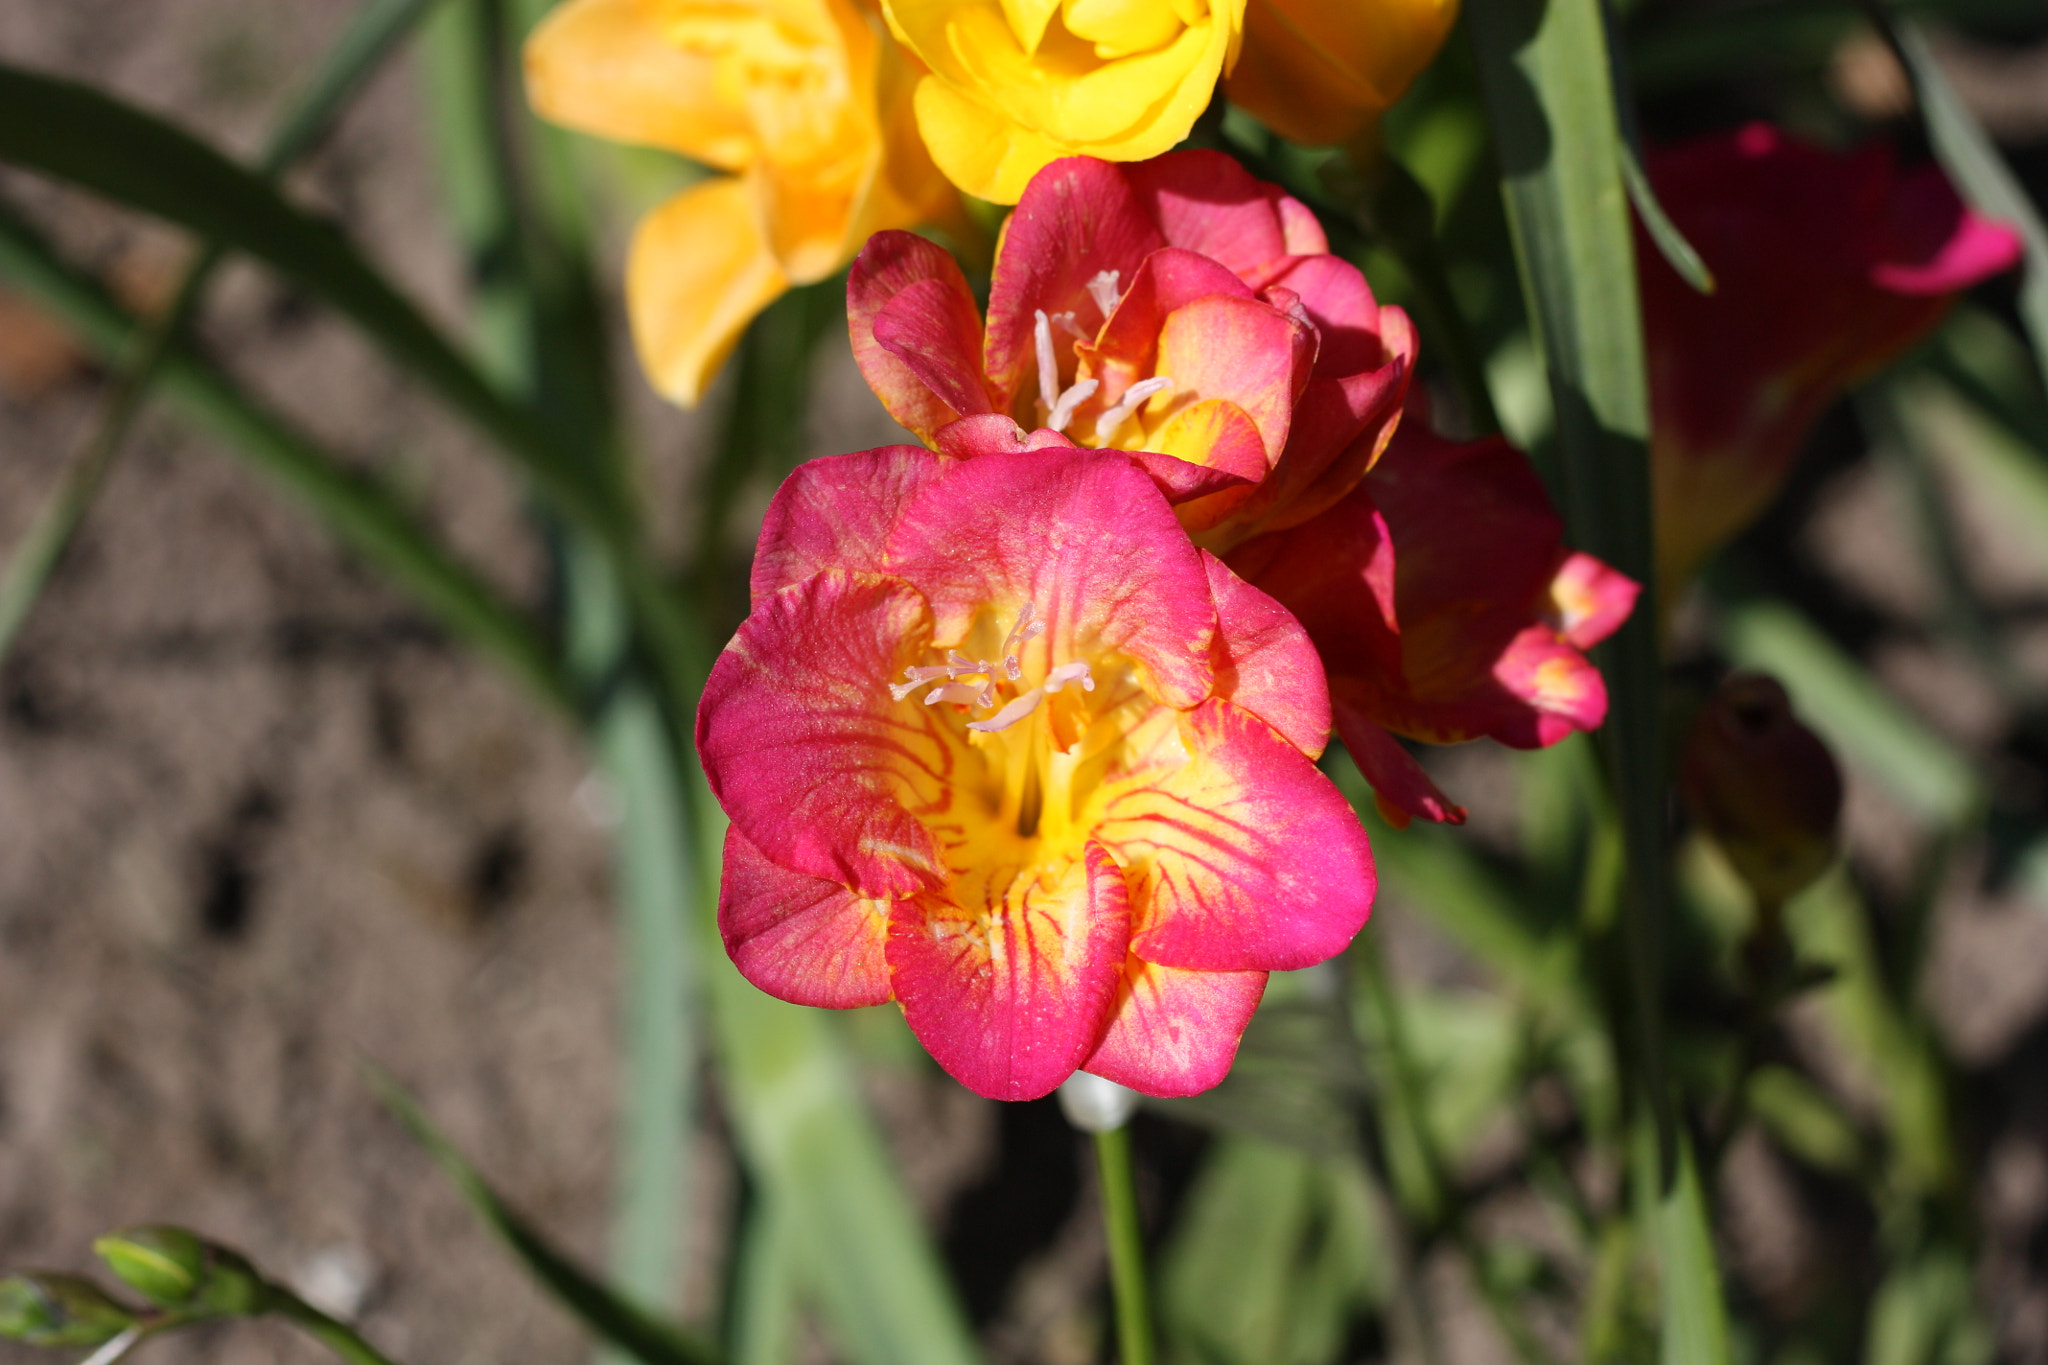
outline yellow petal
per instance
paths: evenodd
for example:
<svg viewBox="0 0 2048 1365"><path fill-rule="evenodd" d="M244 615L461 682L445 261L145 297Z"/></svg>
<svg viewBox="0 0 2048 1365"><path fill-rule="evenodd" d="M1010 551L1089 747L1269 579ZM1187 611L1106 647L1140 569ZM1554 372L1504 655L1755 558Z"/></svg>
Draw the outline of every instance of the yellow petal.
<svg viewBox="0 0 2048 1365"><path fill-rule="evenodd" d="M753 317L788 288L788 279L770 251L755 215L753 190L740 178L718 177L685 191L648 214L637 227L627 263L626 292L632 329L643 367L657 390L684 406L695 405Z"/></svg>
<svg viewBox="0 0 2048 1365"><path fill-rule="evenodd" d="M1168 0L1065 0L1062 9L1065 26L1075 36L1094 45L1096 57L1107 60L1145 52L1170 44L1185 27Z"/></svg>
<svg viewBox="0 0 2048 1365"><path fill-rule="evenodd" d="M1357 6L1333 6L1314 0L1250 0L1245 22L1243 51L1226 84L1230 98L1289 140L1311 145L1334 145L1353 141L1398 99L1436 53L1457 16L1458 0L1378 0Z"/></svg>
<svg viewBox="0 0 2048 1365"><path fill-rule="evenodd" d="M953 184L975 197L1001 204L1016 204L1032 175L1046 164L1074 151L965 97L936 77L927 77L919 82L914 99L918 128L937 166Z"/></svg>
<svg viewBox="0 0 2048 1365"><path fill-rule="evenodd" d="M587 133L615 140L667 148L724 169L740 169L752 160L755 149L744 111L715 96L712 59L673 46L639 0L568 0L549 14L528 40L524 55L528 99L539 116Z"/></svg>
<svg viewBox="0 0 2048 1365"><path fill-rule="evenodd" d="M1001 7L1007 23L1021 48L1028 53L1036 52L1051 17L1061 9L1061 0L1001 0Z"/></svg>

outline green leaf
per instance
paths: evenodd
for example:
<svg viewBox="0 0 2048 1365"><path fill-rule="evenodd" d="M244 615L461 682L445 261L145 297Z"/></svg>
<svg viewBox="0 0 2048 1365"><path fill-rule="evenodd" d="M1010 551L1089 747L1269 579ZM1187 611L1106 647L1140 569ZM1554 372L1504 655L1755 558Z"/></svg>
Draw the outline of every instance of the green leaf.
<svg viewBox="0 0 2048 1365"><path fill-rule="evenodd" d="M1207 1365L1322 1365L1339 1357L1350 1320L1369 1302L1383 1300L1389 1291L1385 1265L1374 1253L1383 1240L1364 1173L1353 1158L1320 1159L1297 1150L1242 1137L1226 1137L1213 1146L1180 1214L1175 1234L1160 1257L1160 1305L1165 1334L1183 1358Z"/></svg>
<svg viewBox="0 0 2048 1365"><path fill-rule="evenodd" d="M2032 341L2037 366L2048 384L2048 225L1979 123L1962 102L1935 61L1916 22L1891 20L1885 6L1873 0L1872 11L1888 21L1888 34L1911 77L1935 153L1966 198L1983 214L2006 223L2019 231L2025 246L2024 276L2019 299L2019 312Z"/></svg>
<svg viewBox="0 0 2048 1365"><path fill-rule="evenodd" d="M476 1215L499 1236L529 1272L594 1333L648 1365L712 1365L719 1357L710 1346L641 1311L573 1262L507 1204L432 1123L417 1103L389 1074L373 1064L366 1064L367 1077L384 1104L445 1171Z"/></svg>
<svg viewBox="0 0 2048 1365"><path fill-rule="evenodd" d="M394 577L453 633L496 659L541 696L563 710L573 709L572 693L551 652L529 623L478 577L434 542L383 485L348 471L309 440L253 400L181 342L166 348L158 383L173 405L192 419L220 433L250 461L303 500L357 551ZM91 349L108 358L122 354L137 324L102 289L66 266L38 236L7 213L0 211L0 274L74 329Z"/></svg>
<svg viewBox="0 0 2048 1365"><path fill-rule="evenodd" d="M513 455L543 493L570 518L608 537L619 537L631 514L601 491L604 484L536 418L507 401L334 226L291 205L267 182L181 130L88 87L0 64L0 160L62 179L261 259L314 291L360 326L400 368L427 385Z"/></svg>
<svg viewBox="0 0 2048 1365"><path fill-rule="evenodd" d="M1630 200L1650 237L1668 264L1695 290L1710 295L1717 288L1714 278L1708 267L1663 208L1642 165L1638 148L1631 142L1623 142L1621 168Z"/></svg>
<svg viewBox="0 0 2048 1365"><path fill-rule="evenodd" d="M1689 1137L1681 1132L1676 1140L1676 1162L1659 1177L1655 1134L1644 1125L1636 1144L1636 1173L1640 1194L1651 1203L1648 1215L1659 1271L1662 1346L1660 1359L1668 1365L1724 1365L1732 1359L1721 1281L1714 1251L1711 1224Z"/></svg>

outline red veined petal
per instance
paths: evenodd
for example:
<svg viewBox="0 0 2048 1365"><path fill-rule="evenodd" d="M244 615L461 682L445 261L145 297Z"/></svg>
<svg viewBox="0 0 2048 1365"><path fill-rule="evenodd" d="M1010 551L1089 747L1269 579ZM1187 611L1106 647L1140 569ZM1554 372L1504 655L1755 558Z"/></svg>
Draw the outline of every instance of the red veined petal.
<svg viewBox="0 0 2048 1365"><path fill-rule="evenodd" d="M1161 966L1132 956L1127 961L1112 1019L1100 1045L1082 1069L1149 1095L1164 1097L1194 1095L1217 1085L1228 1073L1243 1033L1261 999L1269 975L1262 971L1230 972L1199 971Z"/></svg>
<svg viewBox="0 0 2048 1365"><path fill-rule="evenodd" d="M718 920L726 950L743 976L761 990L791 1003L828 1008L849 1008L886 1003L892 996L885 954L887 902L865 898L841 884L795 872L772 863L733 825L725 838Z"/></svg>

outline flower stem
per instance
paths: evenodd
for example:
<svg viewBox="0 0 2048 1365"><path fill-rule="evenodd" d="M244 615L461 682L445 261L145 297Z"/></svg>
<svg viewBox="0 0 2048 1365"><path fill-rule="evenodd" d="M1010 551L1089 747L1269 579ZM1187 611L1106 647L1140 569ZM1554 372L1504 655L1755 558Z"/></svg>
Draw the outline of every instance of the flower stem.
<svg viewBox="0 0 2048 1365"><path fill-rule="evenodd" d="M351 1365L394 1365L391 1361L368 1343L351 1327L306 1303L295 1295L272 1286L276 1296L270 1310L293 1322Z"/></svg>
<svg viewBox="0 0 2048 1365"><path fill-rule="evenodd" d="M1120 1365L1153 1365L1151 1319L1127 1128L1118 1127L1095 1135L1118 1330Z"/></svg>

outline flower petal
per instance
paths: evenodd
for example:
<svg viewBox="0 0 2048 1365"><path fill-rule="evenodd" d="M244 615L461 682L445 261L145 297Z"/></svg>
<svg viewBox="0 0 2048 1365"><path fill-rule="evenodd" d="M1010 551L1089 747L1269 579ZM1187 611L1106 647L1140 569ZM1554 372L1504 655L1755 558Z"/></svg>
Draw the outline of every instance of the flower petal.
<svg viewBox="0 0 2048 1365"><path fill-rule="evenodd" d="M827 1008L849 1008L882 1004L892 997L884 951L888 903L864 898L841 884L794 872L772 863L733 825L726 834L718 914L719 929L729 955L745 979L769 994L792 1003Z"/></svg>
<svg viewBox="0 0 2048 1365"><path fill-rule="evenodd" d="M1552 579L1550 593L1564 639L1581 650L1590 649L1613 633L1627 619L1641 591L1638 583L1582 551L1569 554Z"/></svg>
<svg viewBox="0 0 2048 1365"><path fill-rule="evenodd" d="M1335 786L1296 748L1264 722L1231 702L1211 700L1182 716L1180 729L1187 760L1109 799L1096 834L1124 867L1132 889L1133 951L1151 963L1216 971L1293 969L1322 961L1345 948L1369 915L1376 882L1366 835Z"/></svg>
<svg viewBox="0 0 2048 1365"><path fill-rule="evenodd" d="M930 647L932 618L921 594L901 581L832 568L762 599L713 666L699 709L696 740L710 786L735 826L773 862L792 871L826 879L876 898L909 895L938 884L946 872L935 841L923 821L951 808L958 743L928 707L895 704L888 687Z"/></svg>
<svg viewBox="0 0 2048 1365"><path fill-rule="evenodd" d="M579 131L612 140L666 148L723 170L740 170L754 159L756 147L745 109L721 98L713 75L714 59L673 44L642 0L568 0L551 11L534 30L523 51L528 98L537 115Z"/></svg>
<svg viewBox="0 0 2048 1365"><path fill-rule="evenodd" d="M982 330L979 312L960 272L947 255L950 272L914 281L893 295L872 318L873 341L904 365L943 406L941 425L955 418L989 413L994 409L979 369ZM909 402L906 415L923 418L929 403ZM928 439L937 426L912 429Z"/></svg>
<svg viewBox="0 0 2048 1365"><path fill-rule="evenodd" d="M750 591L755 604L779 590L832 567L864 573L881 571L884 542L914 494L944 473L948 463L922 447L902 445L815 459L799 465L777 492L764 518L751 572Z"/></svg>
<svg viewBox="0 0 2048 1365"><path fill-rule="evenodd" d="M696 404L754 316L788 288L788 279L761 234L750 189L740 178L714 177L672 198L645 216L635 230L626 268L626 295L634 340L646 373L661 394L685 406Z"/></svg>
<svg viewBox="0 0 2048 1365"><path fill-rule="evenodd" d="M1214 606L1197 552L1150 479L1120 452L1051 448L990 454L957 463L912 498L887 546L887 569L924 589L936 618L934 641L942 648L962 641L978 613L997 603L1014 609L1028 602L1047 627L1045 643L1055 657L1071 661L1104 646L1127 654L1144 668L1157 696L1175 706L1188 706L1209 694L1213 679L1208 657L1215 626Z"/></svg>
<svg viewBox="0 0 2048 1365"><path fill-rule="evenodd" d="M907 231L893 230L875 233L855 258L848 275L848 328L854 355L866 381L895 421L928 440L938 428L963 415L936 392L918 372L874 335L875 321L895 296L912 287L936 280L945 298L935 310L942 331L959 333L967 343L963 362L970 370L977 365L981 342L978 312L957 261L937 244Z"/></svg>
<svg viewBox="0 0 2048 1365"><path fill-rule="evenodd" d="M934 897L896 904L891 910L886 952L895 992L911 1029L945 1070L969 1088L992 1099L1021 1100L1042 1097L1063 1081L1095 1050L1114 1004L1130 928L1124 877L1100 844L1090 841L1084 854L1055 879L1023 877L967 908Z"/></svg>
<svg viewBox="0 0 2048 1365"><path fill-rule="evenodd" d="M1162 966L1133 956L1127 962L1109 1029L1082 1069L1146 1094L1161 1097L1195 1095L1220 1083L1230 1070L1243 1032L1262 997L1268 974L1262 971L1236 972L1196 971Z"/></svg>
<svg viewBox="0 0 2048 1365"><path fill-rule="evenodd" d="M1169 243L1216 260L1256 288L1265 286L1270 269L1290 253L1289 222L1282 212L1283 203L1302 209L1276 186L1257 180L1230 156L1203 148L1175 152L1124 167L1132 188Z"/></svg>
<svg viewBox="0 0 2048 1365"><path fill-rule="evenodd" d="M1414 816L1449 824L1464 824L1468 813L1445 795L1430 776L1394 736L1356 707L1345 704L1341 697L1333 701L1336 727L1346 749L1373 789L1376 804L1382 816L1395 828L1405 828Z"/></svg>
<svg viewBox="0 0 2048 1365"><path fill-rule="evenodd" d="M1075 150L963 94L941 80L927 75L915 88L914 106L918 130L935 164L953 184L970 195L999 204L1016 203L1039 168Z"/></svg>
<svg viewBox="0 0 2048 1365"><path fill-rule="evenodd" d="M1182 525L1191 532L1203 531L1225 520L1253 496L1268 473L1266 444L1255 422L1240 406L1224 397L1203 400L1178 411L1149 436L1146 443L1162 455L1231 474L1231 480L1197 499L1172 498Z"/></svg>
<svg viewBox="0 0 2048 1365"><path fill-rule="evenodd" d="M1216 695L1261 718L1311 759L1318 757L1326 746L1331 726L1329 692L1315 647L1297 620L1270 596L1247 583L1206 550L1202 556L1218 611L1219 627L1215 649Z"/></svg>

